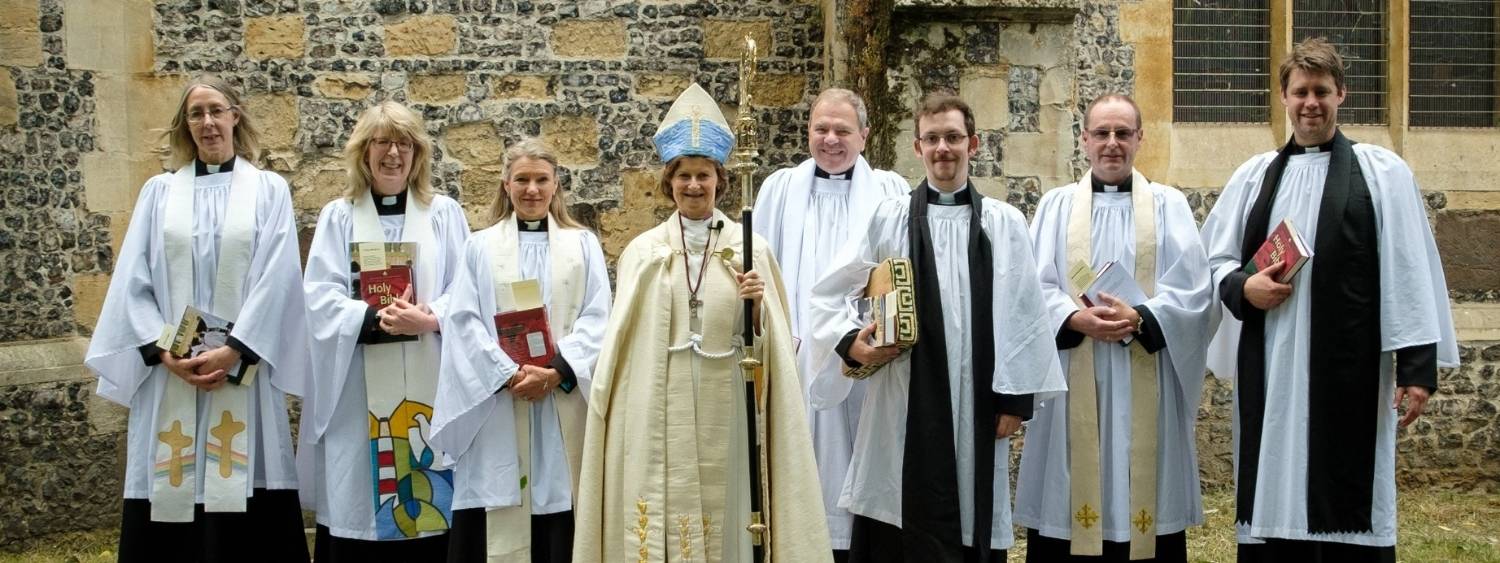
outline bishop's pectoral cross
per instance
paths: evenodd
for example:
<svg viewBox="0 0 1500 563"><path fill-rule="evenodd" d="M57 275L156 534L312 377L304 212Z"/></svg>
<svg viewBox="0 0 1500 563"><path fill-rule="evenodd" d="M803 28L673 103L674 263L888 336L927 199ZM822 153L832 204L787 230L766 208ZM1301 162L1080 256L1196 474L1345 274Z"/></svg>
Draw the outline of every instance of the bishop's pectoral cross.
<svg viewBox="0 0 1500 563"><path fill-rule="evenodd" d="M180 420L174 420L168 431L159 432L158 439L173 451L169 460L169 483L173 488L181 485L184 479L183 470L183 454L186 449L192 446L194 441L193 437L185 435L181 430L182 424Z"/></svg>
<svg viewBox="0 0 1500 563"><path fill-rule="evenodd" d="M695 297L691 297L688 302L690 310L690 333L700 335L702 330L699 310L702 308L703 302Z"/></svg>
<svg viewBox="0 0 1500 563"><path fill-rule="evenodd" d="M218 444L210 447L217 452L219 471L221 477L228 478L232 475L233 465L233 450L231 446L233 438L245 429L245 423L235 420L229 410L222 412L221 422L211 430L210 434L218 440Z"/></svg>

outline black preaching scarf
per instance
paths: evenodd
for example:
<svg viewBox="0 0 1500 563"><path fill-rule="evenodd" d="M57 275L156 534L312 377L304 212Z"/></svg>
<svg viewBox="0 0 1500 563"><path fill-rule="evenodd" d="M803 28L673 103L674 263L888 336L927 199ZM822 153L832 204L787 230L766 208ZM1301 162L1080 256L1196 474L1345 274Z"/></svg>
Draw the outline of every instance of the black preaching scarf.
<svg viewBox="0 0 1500 563"><path fill-rule="evenodd" d="M1330 147L1331 158L1320 203L1314 253L1317 267L1311 270L1311 315L1308 406L1307 524L1310 533L1357 533L1370 531L1378 413L1370 407L1377 403L1380 383L1380 282L1375 215L1370 193L1349 140L1337 131ZM1240 445L1237 503L1237 522L1252 522L1266 396L1265 349L1265 312L1243 301L1240 282L1232 306L1244 324L1237 356ZM1270 231L1269 215L1289 157L1303 151L1291 140L1269 164L1244 229L1241 259L1249 262Z"/></svg>
<svg viewBox="0 0 1500 563"><path fill-rule="evenodd" d="M990 551L994 465L996 397L991 390L995 363L992 312L993 259L990 239L984 234L981 214L983 197L971 185L956 195L960 204L967 199L971 209L968 242L969 300L973 373L974 429L953 429L941 296L927 214L929 199L938 196L924 181L911 192L908 222L909 253L916 276L914 281L919 329L918 343L912 349L906 433L902 471L902 555L906 561L964 562L965 558L961 532L955 430L972 432L974 447L974 486L973 561L987 563Z"/></svg>

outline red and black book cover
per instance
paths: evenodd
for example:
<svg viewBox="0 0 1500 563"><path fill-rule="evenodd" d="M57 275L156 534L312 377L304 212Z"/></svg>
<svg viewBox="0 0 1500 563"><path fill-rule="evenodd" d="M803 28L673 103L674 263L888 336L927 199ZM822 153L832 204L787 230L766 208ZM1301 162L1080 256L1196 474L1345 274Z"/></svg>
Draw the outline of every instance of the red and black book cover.
<svg viewBox="0 0 1500 563"><path fill-rule="evenodd" d="M494 317L500 347L512 360L521 365L548 366L556 354L555 345L551 336L546 312L544 306L531 309L498 313Z"/></svg>
<svg viewBox="0 0 1500 563"><path fill-rule="evenodd" d="M1244 271L1253 274L1277 262L1283 263L1283 267L1277 276L1280 283L1288 283L1300 270L1312 254L1289 218L1285 219L1272 231L1253 257L1251 262L1245 265Z"/></svg>
<svg viewBox="0 0 1500 563"><path fill-rule="evenodd" d="M404 265L394 265L385 269L359 272L359 297L372 307L382 308L391 304L393 300L401 297L412 283L412 276L411 267Z"/></svg>

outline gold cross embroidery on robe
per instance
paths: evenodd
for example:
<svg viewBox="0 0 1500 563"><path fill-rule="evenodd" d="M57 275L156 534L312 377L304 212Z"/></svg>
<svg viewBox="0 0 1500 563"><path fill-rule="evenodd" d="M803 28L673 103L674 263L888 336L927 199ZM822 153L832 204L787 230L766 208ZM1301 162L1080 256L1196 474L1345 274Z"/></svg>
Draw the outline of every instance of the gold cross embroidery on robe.
<svg viewBox="0 0 1500 563"><path fill-rule="evenodd" d="M647 515L648 506L647 501L643 498L638 498L636 505L638 517L636 531L640 544L638 555L640 563L645 563L648 559L648 546L647 539L649 535L649 519Z"/></svg>
<svg viewBox="0 0 1500 563"><path fill-rule="evenodd" d="M185 435L181 430L182 425L180 420L174 420L168 431L159 432L158 439L173 451L168 461L169 473L169 484L173 487L179 487L184 480L184 451L191 447L194 441L193 437Z"/></svg>
<svg viewBox="0 0 1500 563"><path fill-rule="evenodd" d="M1100 517L1088 504L1084 504L1075 514L1075 519L1085 528L1091 528Z"/></svg>
<svg viewBox="0 0 1500 563"><path fill-rule="evenodd" d="M211 451L215 451L218 458L219 473L222 478L229 478L232 474L233 470L234 452L232 446L232 439L245 430L245 423L234 420L233 416L229 410L223 410L220 423L209 432L218 440L218 444L210 447Z"/></svg>
<svg viewBox="0 0 1500 563"><path fill-rule="evenodd" d="M1148 533L1154 521L1153 519L1146 509L1142 509L1132 522L1142 534Z"/></svg>

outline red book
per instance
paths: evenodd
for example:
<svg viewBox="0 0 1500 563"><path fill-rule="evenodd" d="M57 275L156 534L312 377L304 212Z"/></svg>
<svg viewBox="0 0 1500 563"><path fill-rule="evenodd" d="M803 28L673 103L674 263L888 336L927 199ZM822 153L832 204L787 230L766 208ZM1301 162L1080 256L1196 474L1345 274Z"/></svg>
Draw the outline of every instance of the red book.
<svg viewBox="0 0 1500 563"><path fill-rule="evenodd" d="M1288 283L1312 256L1313 252L1309 249L1290 219L1284 219L1269 235L1266 240L1257 251L1250 262L1243 267L1247 273L1253 274L1279 261L1283 266L1277 277L1278 283Z"/></svg>
<svg viewBox="0 0 1500 563"><path fill-rule="evenodd" d="M556 353L555 345L551 336L546 312L544 306L530 309L498 313L494 317L500 347L517 364L545 367L549 365Z"/></svg>
<svg viewBox="0 0 1500 563"><path fill-rule="evenodd" d="M358 273L359 284L359 297L372 307L382 308L391 304L393 300L401 297L412 283L412 274L410 266L396 265L382 270L364 271Z"/></svg>

